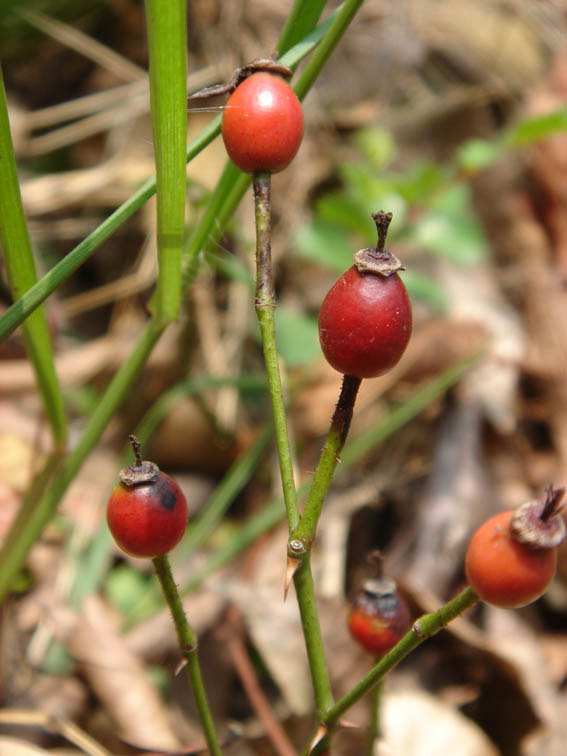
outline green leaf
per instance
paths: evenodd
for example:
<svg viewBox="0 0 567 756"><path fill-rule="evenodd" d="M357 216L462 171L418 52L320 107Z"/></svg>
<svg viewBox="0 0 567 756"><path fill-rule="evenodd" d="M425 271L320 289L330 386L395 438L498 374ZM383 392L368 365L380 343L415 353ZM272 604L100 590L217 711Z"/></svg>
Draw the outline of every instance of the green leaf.
<svg viewBox="0 0 567 756"><path fill-rule="evenodd" d="M480 226L474 218L464 215L455 215L443 214L434 212L422 217L409 232L408 236L412 242L435 254L462 265L471 265L478 262L486 256L486 242Z"/></svg>
<svg viewBox="0 0 567 756"><path fill-rule="evenodd" d="M328 269L341 274L352 265L354 251L352 245L346 235L335 226L321 219L315 219L312 223L302 226L295 235L294 244L299 255L305 259L319 264Z"/></svg>
<svg viewBox="0 0 567 756"><path fill-rule="evenodd" d="M473 173L479 171L493 163L502 156L505 150L505 144L500 140L491 141L479 139L472 139L463 144L457 152L456 157L457 167L464 171Z"/></svg>
<svg viewBox="0 0 567 756"><path fill-rule="evenodd" d="M104 587L107 595L111 602L123 613L127 613L147 591L151 587L152 583L151 577L136 570L128 564L121 564L110 572L106 578Z"/></svg>
<svg viewBox="0 0 567 756"><path fill-rule="evenodd" d="M512 144L519 146L525 146L537 141L545 138L555 133L567 131L567 107L564 106L549 113L525 120L512 127L507 133L507 141Z"/></svg>
<svg viewBox="0 0 567 756"><path fill-rule="evenodd" d="M400 277L402 278L411 298L420 300L428 304L440 312L443 313L448 311L448 298L444 286L432 277L415 270L404 270L399 273Z"/></svg>
<svg viewBox="0 0 567 756"><path fill-rule="evenodd" d="M447 176L447 171L440 166L432 162L425 161L412 166L409 170L392 180L392 184L408 204L411 205L428 200L435 191L446 182Z"/></svg>
<svg viewBox="0 0 567 756"><path fill-rule="evenodd" d="M334 225L341 227L347 231L356 233L365 237L371 232L374 224L363 206L354 198L343 193L336 193L324 195L317 201L315 208L316 213L323 219Z"/></svg>
<svg viewBox="0 0 567 756"><path fill-rule="evenodd" d="M280 307L276 311L275 316L278 351L287 365L291 367L309 364L321 354L319 343L317 318L293 311L284 307Z"/></svg>
<svg viewBox="0 0 567 756"><path fill-rule="evenodd" d="M357 131L354 138L355 143L362 154L369 162L372 167L378 171L382 170L392 163L396 156L397 150L393 136L389 131L379 126L368 126Z"/></svg>

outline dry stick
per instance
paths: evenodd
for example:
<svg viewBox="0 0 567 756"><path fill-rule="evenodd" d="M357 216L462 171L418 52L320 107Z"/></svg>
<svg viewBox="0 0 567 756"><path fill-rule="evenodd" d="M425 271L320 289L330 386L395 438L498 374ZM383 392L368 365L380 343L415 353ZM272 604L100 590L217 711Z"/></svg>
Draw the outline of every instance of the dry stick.
<svg viewBox="0 0 567 756"><path fill-rule="evenodd" d="M204 688L198 657L198 640L186 617L176 584L173 578L167 555L155 557L152 561L166 601L171 612L177 635L179 645L186 663L186 669L207 745L212 756L223 756L217 739L214 724Z"/></svg>
<svg viewBox="0 0 567 756"><path fill-rule="evenodd" d="M265 728L267 734L275 750L279 756L296 756L296 750L282 727L276 718L268 701L259 683L257 675L253 667L242 639L242 628L241 615L238 609L232 605L228 611L225 627L221 628L217 635L220 641L225 643L231 656L234 666L252 706Z"/></svg>

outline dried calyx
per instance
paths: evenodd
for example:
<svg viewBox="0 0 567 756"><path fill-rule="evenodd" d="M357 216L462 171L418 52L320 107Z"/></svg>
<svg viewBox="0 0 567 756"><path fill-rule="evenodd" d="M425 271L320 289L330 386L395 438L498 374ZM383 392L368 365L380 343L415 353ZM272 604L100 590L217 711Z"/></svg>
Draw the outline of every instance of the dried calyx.
<svg viewBox="0 0 567 756"><path fill-rule="evenodd" d="M378 235L377 243L375 248L365 248L358 251L354 257L355 264L360 273L372 273L386 277L391 275L404 268L400 260L393 254L389 251L385 249L386 238L389 226L393 217L391 212L380 211L371 215L376 224Z"/></svg>
<svg viewBox="0 0 567 756"><path fill-rule="evenodd" d="M277 61L275 57L269 58L258 58L243 66L236 69L230 81L226 83L211 86L203 88L195 92L189 96L188 100L204 99L225 94L230 94L247 78L253 74L259 72L265 72L279 75L287 79L291 77L293 73L292 69Z"/></svg>
<svg viewBox="0 0 567 756"><path fill-rule="evenodd" d="M133 449L135 457L135 462L127 467L121 470L119 476L122 483L129 487L155 482L159 476L160 470L156 464L150 461L142 460L141 453L140 443L135 435L130 435L129 439Z"/></svg>
<svg viewBox="0 0 567 756"><path fill-rule="evenodd" d="M566 526L561 514L564 507L563 497L565 493L565 487L555 488L549 486L546 490L544 500L527 501L517 509L510 522L510 533L515 540L533 549L549 549L557 546L566 538Z"/></svg>

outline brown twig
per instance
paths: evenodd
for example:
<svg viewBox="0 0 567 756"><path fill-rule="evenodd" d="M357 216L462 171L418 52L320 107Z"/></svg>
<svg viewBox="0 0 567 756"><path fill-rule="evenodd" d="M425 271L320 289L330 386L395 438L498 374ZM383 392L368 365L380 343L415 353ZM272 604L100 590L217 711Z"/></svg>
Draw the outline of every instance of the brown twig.
<svg viewBox="0 0 567 756"><path fill-rule="evenodd" d="M231 656L232 662L250 702L256 714L264 726L266 733L276 752L280 756L297 756L297 752L280 724L274 715L272 708L261 688L257 675L252 665L243 640L243 626L241 613L237 607L231 606L227 612L225 624L218 632L219 637L226 645Z"/></svg>

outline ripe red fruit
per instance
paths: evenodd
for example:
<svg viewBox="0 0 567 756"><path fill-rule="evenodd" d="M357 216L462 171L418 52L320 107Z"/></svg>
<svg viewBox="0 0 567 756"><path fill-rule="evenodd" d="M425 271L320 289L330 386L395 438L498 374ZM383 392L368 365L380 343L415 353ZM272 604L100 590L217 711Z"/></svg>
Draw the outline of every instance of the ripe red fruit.
<svg viewBox="0 0 567 756"><path fill-rule="evenodd" d="M367 580L360 591L353 598L348 619L348 627L352 636L367 652L376 656L382 656L395 646L408 630L411 624L411 618L408 606L403 598L398 594L396 583L389 579L382 578Z"/></svg>
<svg viewBox="0 0 567 756"><path fill-rule="evenodd" d="M558 512L558 505L563 494L562 490L549 489L546 502L530 502L516 510L504 511L491 518L476 531L469 544L465 559L465 569L468 581L479 598L488 603L502 608L517 608L533 602L545 592L554 577L557 559L556 545L565 537L565 527ZM547 517L543 514L547 503L548 507Z"/></svg>
<svg viewBox="0 0 567 756"><path fill-rule="evenodd" d="M297 97L289 85L281 76L263 72L257 72L245 79L235 90L227 102L222 121L222 135L228 154L237 167L246 173L263 172L276 173L286 168L296 154L302 139L304 125L302 107Z"/></svg>
<svg viewBox="0 0 567 756"><path fill-rule="evenodd" d="M140 460L139 445L135 447L136 455L136 462L120 472L121 480L114 489L107 504L107 520L110 531L121 549L132 556L152 558L164 555L173 549L184 535L188 517L188 511L186 499L178 484L169 476L161 472L155 463Z"/></svg>
<svg viewBox="0 0 567 756"><path fill-rule="evenodd" d="M325 297L319 315L319 334L322 350L328 362L341 373L360 378L370 378L379 376L391 369L400 359L409 341L412 325L411 304L405 287L396 271L402 267L397 259L384 249L385 236L392 215L388 213L379 213L373 216L378 228L379 240L376 248L360 250L355 257L355 264L340 277Z"/></svg>

